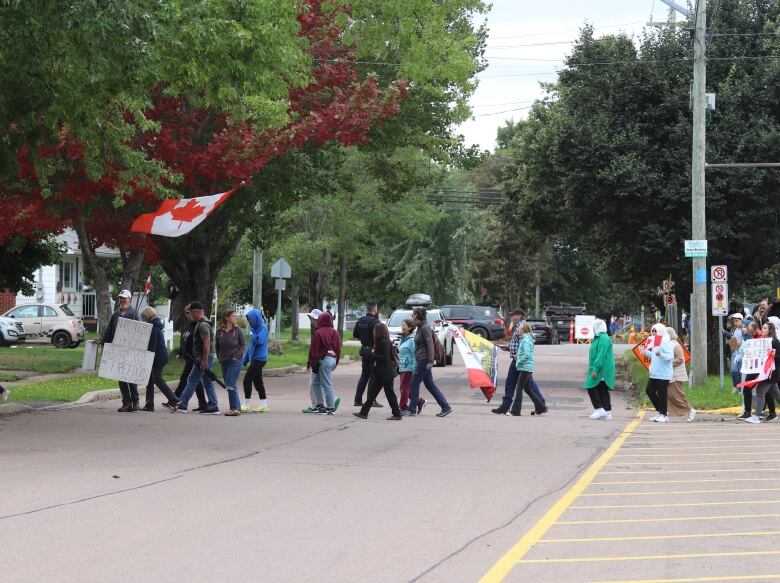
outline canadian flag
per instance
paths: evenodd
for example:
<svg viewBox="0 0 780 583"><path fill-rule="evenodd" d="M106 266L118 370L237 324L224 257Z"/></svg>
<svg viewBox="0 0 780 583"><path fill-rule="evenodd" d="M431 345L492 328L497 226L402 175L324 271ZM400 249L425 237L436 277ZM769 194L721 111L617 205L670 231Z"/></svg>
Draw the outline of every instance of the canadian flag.
<svg viewBox="0 0 780 583"><path fill-rule="evenodd" d="M149 273L144 287L144 294L147 295L149 294L151 287L151 273Z"/></svg>
<svg viewBox="0 0 780 583"><path fill-rule="evenodd" d="M152 213L142 215L136 218L131 227L131 231L169 237L177 237L187 234L201 223L238 189L240 185L226 192L207 196L184 199L170 199L163 201L158 210Z"/></svg>

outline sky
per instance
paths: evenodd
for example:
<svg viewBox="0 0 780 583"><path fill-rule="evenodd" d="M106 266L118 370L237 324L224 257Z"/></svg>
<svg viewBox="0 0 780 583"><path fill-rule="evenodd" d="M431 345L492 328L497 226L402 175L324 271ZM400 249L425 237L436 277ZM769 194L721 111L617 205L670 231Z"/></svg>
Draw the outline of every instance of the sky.
<svg viewBox="0 0 780 583"><path fill-rule="evenodd" d="M493 7L487 18L489 33L485 54L489 64L488 68L479 74L479 85L471 99L473 117L458 127L458 132L464 135L466 145L477 144L481 149L494 150L496 131L507 120L524 119L534 100L544 96L539 83L554 81L562 59L571 52L571 44L578 36L578 30L586 23L593 25L595 37L622 32L638 37L646 23L651 20L666 21L669 9L659 0L559 0L554 3L526 0L492 0Z"/></svg>

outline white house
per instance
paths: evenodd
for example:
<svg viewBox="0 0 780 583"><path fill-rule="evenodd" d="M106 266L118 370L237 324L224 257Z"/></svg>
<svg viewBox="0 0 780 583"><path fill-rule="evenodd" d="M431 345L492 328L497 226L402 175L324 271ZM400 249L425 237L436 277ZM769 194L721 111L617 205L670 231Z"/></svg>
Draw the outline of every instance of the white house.
<svg viewBox="0 0 780 583"><path fill-rule="evenodd" d="M35 275L35 296L16 295L16 306L35 303L66 304L75 315L81 317L89 328L97 324L97 315L95 293L90 286L85 284L84 263L76 233L68 228L64 233L57 237L58 242L65 244L66 250L58 264L39 268ZM99 258L112 259L120 259L119 251L102 245L96 252Z"/></svg>

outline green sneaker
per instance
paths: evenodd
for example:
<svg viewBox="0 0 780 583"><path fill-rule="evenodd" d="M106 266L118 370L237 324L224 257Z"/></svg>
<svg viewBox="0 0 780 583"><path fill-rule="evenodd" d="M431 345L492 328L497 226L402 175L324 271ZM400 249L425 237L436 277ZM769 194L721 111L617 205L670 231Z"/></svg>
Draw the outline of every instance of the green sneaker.
<svg viewBox="0 0 780 583"><path fill-rule="evenodd" d="M336 397L333 408L334 412L337 411L340 403L341 399L340 397Z"/></svg>
<svg viewBox="0 0 780 583"><path fill-rule="evenodd" d="M308 414L317 413L318 411L319 410L315 407L310 406L302 410L302 413Z"/></svg>
<svg viewBox="0 0 780 583"><path fill-rule="evenodd" d="M251 410L248 406L244 405L241 405L240 407L240 411L246 413L251 412Z"/></svg>

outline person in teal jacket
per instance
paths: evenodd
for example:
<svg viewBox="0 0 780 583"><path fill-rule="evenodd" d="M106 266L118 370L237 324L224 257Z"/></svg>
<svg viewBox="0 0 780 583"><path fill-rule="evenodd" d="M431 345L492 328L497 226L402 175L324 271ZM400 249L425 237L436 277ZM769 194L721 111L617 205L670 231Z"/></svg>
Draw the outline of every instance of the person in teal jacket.
<svg viewBox="0 0 780 583"><path fill-rule="evenodd" d="M605 321L597 318L594 323L594 337L591 343L589 354L589 363L588 372L583 386L587 391L595 411L591 414L590 419L603 419L608 420L612 418L611 409L611 401L609 391L614 389L615 383L615 363L612 342L607 332L607 325Z"/></svg>
<svg viewBox="0 0 780 583"><path fill-rule="evenodd" d="M517 353L516 364L516 369L520 372L515 391L514 399L510 408L509 414L513 416L520 416L522 407L523 391L529 396L534 404L536 413L539 414L546 409L545 405L536 397L531 389L531 383L535 367L534 354L534 339L531 326L528 322L524 322L520 331L521 335Z"/></svg>
<svg viewBox="0 0 780 583"><path fill-rule="evenodd" d="M400 378L400 401L399 405L402 412L408 409L411 387L411 381L416 367L415 344L415 338L413 333L416 328L412 319L407 319L402 322L401 330L402 335L397 346L399 357L398 369ZM420 410L425 405L426 401L423 397L419 397L416 410Z"/></svg>
<svg viewBox="0 0 780 583"><path fill-rule="evenodd" d="M668 391L668 386L673 377L673 366L674 352L667 328L662 324L655 324L652 329L653 336L649 338L644 350L644 354L651 359L648 384L646 390L648 396L655 408L657 414L651 421L663 423L668 423L667 395Z"/></svg>

